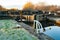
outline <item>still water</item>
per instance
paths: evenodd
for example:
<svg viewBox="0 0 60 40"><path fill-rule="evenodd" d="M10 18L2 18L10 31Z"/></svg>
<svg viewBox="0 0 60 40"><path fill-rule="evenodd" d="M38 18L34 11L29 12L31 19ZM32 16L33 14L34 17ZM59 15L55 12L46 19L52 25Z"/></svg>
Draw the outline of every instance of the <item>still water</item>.
<svg viewBox="0 0 60 40"><path fill-rule="evenodd" d="M42 27L40 30L40 32L42 32L47 35L51 37L56 40L60 40L60 27L58 26L48 26L50 27L45 27L45 32ZM25 22L23 23L25 23L33 27L33 23Z"/></svg>
<svg viewBox="0 0 60 40"><path fill-rule="evenodd" d="M43 33L51 37L56 40L60 40L60 27L56 26L49 26L51 27L46 27L44 32Z"/></svg>

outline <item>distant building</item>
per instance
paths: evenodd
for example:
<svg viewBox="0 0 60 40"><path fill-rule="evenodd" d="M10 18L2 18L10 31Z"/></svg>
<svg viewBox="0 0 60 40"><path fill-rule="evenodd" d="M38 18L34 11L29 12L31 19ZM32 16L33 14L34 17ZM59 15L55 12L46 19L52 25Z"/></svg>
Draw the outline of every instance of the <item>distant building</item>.
<svg viewBox="0 0 60 40"><path fill-rule="evenodd" d="M5 17L9 18L8 17L8 16L14 19L18 19L16 18L19 17L27 21L31 21L35 20L36 16L38 20L39 19L41 19L37 16L39 15L40 17L42 13L43 15L43 11L39 10L18 10L12 11L14 10L10 10L6 11L0 11L0 16ZM21 14L22 14L22 15L21 16Z"/></svg>
<svg viewBox="0 0 60 40"><path fill-rule="evenodd" d="M8 16L9 15L7 11L0 11L0 16Z"/></svg>

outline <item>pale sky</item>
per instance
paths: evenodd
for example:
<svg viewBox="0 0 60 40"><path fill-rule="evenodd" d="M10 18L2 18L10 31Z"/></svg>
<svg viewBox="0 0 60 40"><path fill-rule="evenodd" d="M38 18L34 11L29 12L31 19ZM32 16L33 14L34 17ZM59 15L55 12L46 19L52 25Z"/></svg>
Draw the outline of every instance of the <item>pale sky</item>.
<svg viewBox="0 0 60 40"><path fill-rule="evenodd" d="M6 8L15 8L22 9L23 5L28 2L30 1L31 2L34 4L38 3L39 2L44 2L48 4L49 5L53 5L51 4L55 5L59 5L60 7L60 0L0 0L0 5L4 6Z"/></svg>

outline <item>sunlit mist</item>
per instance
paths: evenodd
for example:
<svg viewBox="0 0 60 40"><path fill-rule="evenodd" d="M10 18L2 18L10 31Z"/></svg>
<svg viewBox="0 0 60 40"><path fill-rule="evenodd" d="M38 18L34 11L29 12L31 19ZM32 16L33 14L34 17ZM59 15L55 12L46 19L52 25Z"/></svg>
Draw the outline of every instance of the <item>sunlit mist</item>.
<svg viewBox="0 0 60 40"><path fill-rule="evenodd" d="M0 0L0 5L4 6L6 8L15 8L22 9L25 4L25 3L29 2L33 2L31 3L36 4L40 2L44 2L48 5L60 5L60 0Z"/></svg>

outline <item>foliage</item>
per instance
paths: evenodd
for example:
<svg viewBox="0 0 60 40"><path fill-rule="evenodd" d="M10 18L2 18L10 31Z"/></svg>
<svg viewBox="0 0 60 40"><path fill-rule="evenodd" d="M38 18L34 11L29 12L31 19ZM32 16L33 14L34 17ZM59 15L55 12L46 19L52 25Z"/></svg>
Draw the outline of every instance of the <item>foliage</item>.
<svg viewBox="0 0 60 40"><path fill-rule="evenodd" d="M34 5L30 2L28 2L23 6L23 10L28 9L33 9Z"/></svg>

